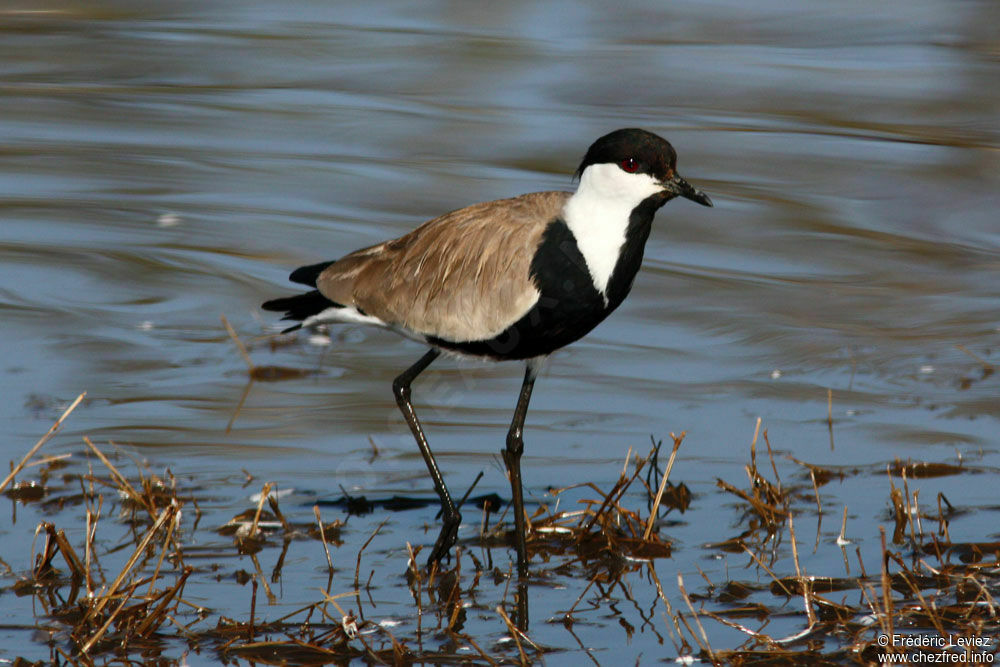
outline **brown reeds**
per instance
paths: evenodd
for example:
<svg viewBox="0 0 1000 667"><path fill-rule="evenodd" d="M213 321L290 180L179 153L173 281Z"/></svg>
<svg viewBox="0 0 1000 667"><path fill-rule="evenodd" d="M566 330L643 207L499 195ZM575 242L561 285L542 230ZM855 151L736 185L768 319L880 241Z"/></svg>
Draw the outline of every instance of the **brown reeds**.
<svg viewBox="0 0 1000 667"><path fill-rule="evenodd" d="M82 392L66 409L50 428L24 456L18 464L14 466L9 473L0 484L0 493L4 490L29 461L59 429L64 421L75 409L86 396L86 392Z"/></svg>
<svg viewBox="0 0 1000 667"><path fill-rule="evenodd" d="M36 446L16 470L21 483L38 485L44 493L32 497L9 496L12 503L51 502L47 507L80 511L77 530L56 510L37 524L37 553L30 562L0 566L19 579L10 590L30 598L40 611L35 622L57 646L52 654L67 665L149 660L164 650L165 637L207 651L221 661L284 664L365 662L372 664L537 664L550 650L538 636L557 626L592 660L583 628L601 627L610 616L628 637L648 631L681 656L693 655L716 664L782 663L787 664L871 663L899 647L881 645L884 637L917 632L952 642L951 649L982 658L982 643L1000 633L1000 609L996 597L1000 567L1000 543L987 534L976 540L953 543L948 525L962 514L944 495L913 480L935 481L936 476L976 474L967 466L908 460L851 472L781 458L781 469L766 430L757 422L743 482L718 482L725 495L735 498L738 535L701 548L712 554L741 560L759 579L741 580L729 572L676 577L676 590L664 591L662 570L681 569L671 556L667 517L686 510L691 497L677 477L676 455L684 434L674 438L669 462L661 469L658 442L642 457L630 450L612 482L553 490L553 506L543 505L533 513L529 544L531 576L515 578L512 564L493 565L492 549L500 543L509 554L509 528L503 515L480 535L462 540L451 559L428 572L418 566L418 547L398 557L378 542L388 518L358 531L294 508L282 510L271 482L230 521L210 534L217 544L198 547L191 511L200 495L169 475L157 476L140 464L120 464L124 452L84 440L86 458L55 459L31 468ZM894 531L863 535L863 522L852 519L850 539L876 546L866 554L881 561L868 575L856 546L857 568L847 562L847 506L825 544L845 556L844 571L820 572L795 531L824 512L819 490L832 478L867 474L885 489L884 521ZM286 553L297 566L307 557L329 576L310 601L292 611L273 612ZM212 572L241 561L253 564L230 575L245 606L223 614L195 603ZM553 580L577 585L554 622L529 626L527 597ZM412 598L410 618L401 626L380 623L382 592L405 572ZM74 493L43 501L57 466ZM371 558L397 565L391 576L363 575ZM745 646L714 647L719 629L746 638ZM269 578L261 565L278 556ZM760 441L766 444L768 463L757 455ZM643 584L654 606L641 605ZM629 604L635 620L621 611Z"/></svg>

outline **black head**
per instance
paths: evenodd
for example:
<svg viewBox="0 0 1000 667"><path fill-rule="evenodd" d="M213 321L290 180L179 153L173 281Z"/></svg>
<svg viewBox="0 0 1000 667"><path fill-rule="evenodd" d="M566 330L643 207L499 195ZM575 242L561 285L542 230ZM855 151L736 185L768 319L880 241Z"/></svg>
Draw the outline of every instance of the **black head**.
<svg viewBox="0 0 1000 667"><path fill-rule="evenodd" d="M576 179L582 177L586 169L592 165L616 165L618 169L628 174L647 175L663 188L663 192L670 198L674 196L681 196L706 206L713 206L707 195L691 186L676 174L677 153L669 142L655 134L638 128L625 128L614 131L599 138L589 148L575 174Z"/></svg>
<svg viewBox="0 0 1000 667"><path fill-rule="evenodd" d="M655 134L638 128L627 128L614 131L599 138L591 145L575 174L578 179L587 167L593 164L618 164L628 173L646 173L661 181L667 179L676 168L676 152L669 142Z"/></svg>

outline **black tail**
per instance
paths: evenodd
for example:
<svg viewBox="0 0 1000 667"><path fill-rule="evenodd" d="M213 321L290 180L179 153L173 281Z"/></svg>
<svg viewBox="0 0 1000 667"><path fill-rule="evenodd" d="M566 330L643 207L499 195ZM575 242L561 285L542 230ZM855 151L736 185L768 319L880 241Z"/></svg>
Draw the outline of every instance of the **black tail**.
<svg viewBox="0 0 1000 667"><path fill-rule="evenodd" d="M300 322L329 308L343 306L328 299L316 290L289 297L270 300L262 304L263 309L271 311L285 312L284 320L294 320ZM299 329L303 325L297 324L281 332L285 333ZM303 267L300 271L311 267Z"/></svg>
<svg viewBox="0 0 1000 667"><path fill-rule="evenodd" d="M292 272L289 278L290 281L315 288L317 279L320 273L329 266L335 263L334 260L301 267Z"/></svg>

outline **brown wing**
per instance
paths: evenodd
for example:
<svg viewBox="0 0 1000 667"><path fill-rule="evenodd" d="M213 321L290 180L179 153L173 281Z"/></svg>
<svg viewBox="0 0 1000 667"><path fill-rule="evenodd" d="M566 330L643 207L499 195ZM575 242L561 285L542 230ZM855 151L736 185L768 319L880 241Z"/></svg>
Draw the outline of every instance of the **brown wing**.
<svg viewBox="0 0 1000 667"><path fill-rule="evenodd" d="M560 214L569 192L541 192L470 206L433 219L400 238L354 252L322 271L315 285L324 296L340 304L351 305L394 326L456 342L485 340L496 336L527 313L539 297L529 275L530 265L546 225Z"/></svg>

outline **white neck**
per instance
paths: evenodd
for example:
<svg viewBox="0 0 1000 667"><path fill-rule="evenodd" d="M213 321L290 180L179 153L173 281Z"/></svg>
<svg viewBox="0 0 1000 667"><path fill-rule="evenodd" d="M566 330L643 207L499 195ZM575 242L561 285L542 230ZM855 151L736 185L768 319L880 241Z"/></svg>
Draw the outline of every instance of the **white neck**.
<svg viewBox="0 0 1000 667"><path fill-rule="evenodd" d="M653 177L646 174L628 174L614 164L595 164L587 167L581 176L578 189L564 205L563 218L571 231L586 262L595 287L606 298L608 284L624 244L630 216L634 208L646 198L662 190Z"/></svg>

